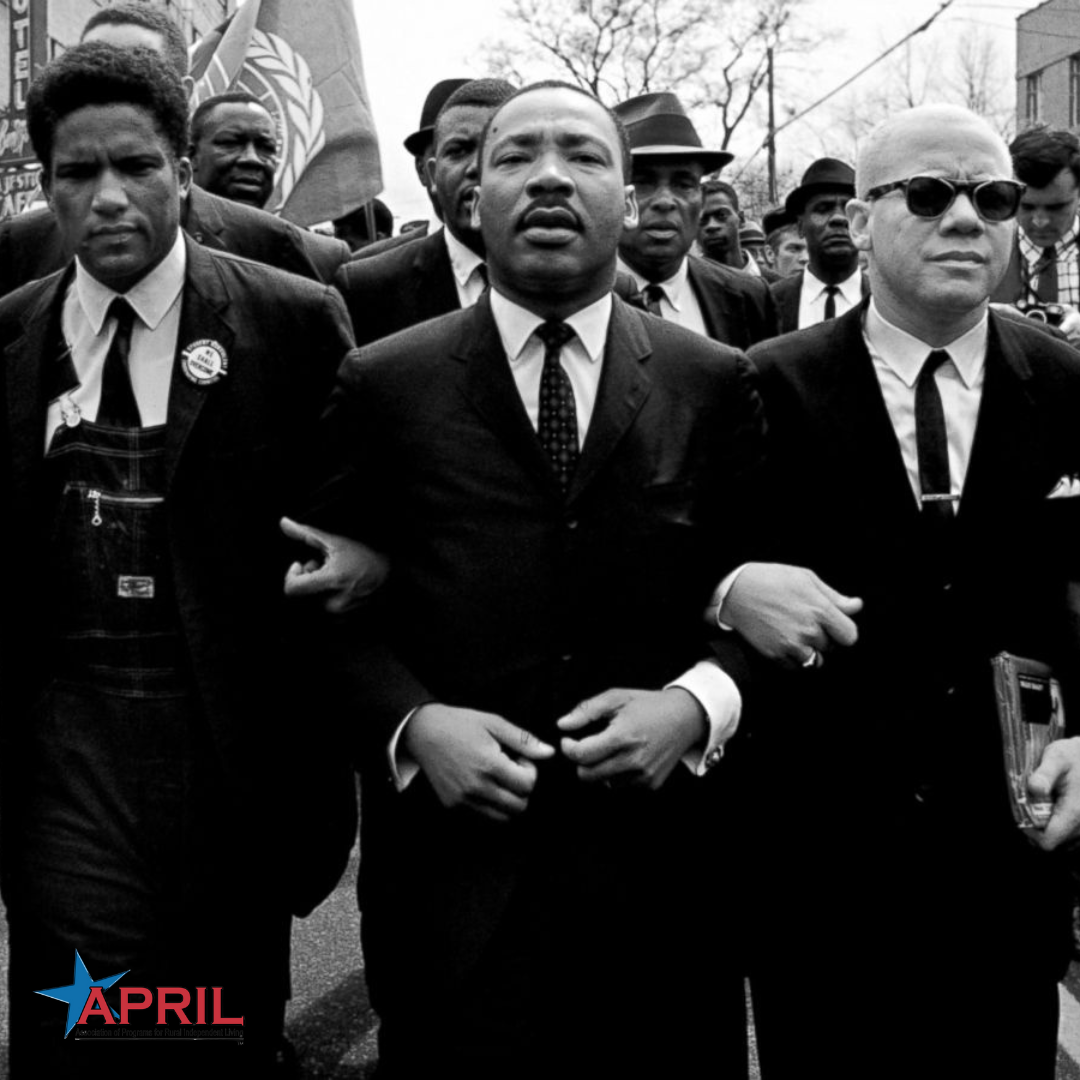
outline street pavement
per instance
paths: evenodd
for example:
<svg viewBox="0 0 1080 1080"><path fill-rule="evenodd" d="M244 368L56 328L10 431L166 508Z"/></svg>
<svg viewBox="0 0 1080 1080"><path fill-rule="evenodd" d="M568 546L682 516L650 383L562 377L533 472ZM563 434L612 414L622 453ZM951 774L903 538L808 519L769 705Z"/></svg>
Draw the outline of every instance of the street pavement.
<svg viewBox="0 0 1080 1080"><path fill-rule="evenodd" d="M374 1074L377 1022L369 1004L359 949L359 917L354 896L359 853L354 849L349 866L335 891L309 918L295 922L293 936L293 997L286 1016L286 1030L297 1051L302 1076L307 1080L368 1080ZM1074 964L1060 990L1062 1020L1059 1039L1058 1080L1080 1080L1080 965ZM7 1080L8 1023L6 993L0 992L0 1080ZM6 984L7 956L6 935L0 935L0 971ZM752 1062L751 1080L758 1080L756 1062ZM887 961L883 963L883 977L887 977Z"/></svg>

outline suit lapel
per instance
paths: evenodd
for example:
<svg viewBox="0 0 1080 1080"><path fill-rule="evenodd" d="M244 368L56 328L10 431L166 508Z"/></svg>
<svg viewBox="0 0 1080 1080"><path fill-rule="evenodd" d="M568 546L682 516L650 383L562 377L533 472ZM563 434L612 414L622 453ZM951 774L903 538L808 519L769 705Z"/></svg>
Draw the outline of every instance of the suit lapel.
<svg viewBox="0 0 1080 1080"><path fill-rule="evenodd" d="M486 293L469 311L452 354L467 366L463 390L466 397L515 459L551 494L558 495L559 491L555 476L537 438L514 380Z"/></svg>
<svg viewBox="0 0 1080 1080"><path fill-rule="evenodd" d="M633 422L649 394L650 382L643 365L651 354L651 345L644 329L642 316L613 296L613 305L598 393L581 456L568 493L568 501L573 502L587 489L600 472Z"/></svg>
<svg viewBox="0 0 1080 1080"><path fill-rule="evenodd" d="M44 460L45 429L50 379L46 365L56 360L63 348L62 319L63 299L73 272L73 263L66 272L57 274L22 316L23 334L9 344L5 351L6 386L11 460L16 501L27 498Z"/></svg>
<svg viewBox="0 0 1080 1080"><path fill-rule="evenodd" d="M413 268L419 282L415 293L421 321L461 308L448 249L441 229L432 236L417 242Z"/></svg>
<svg viewBox="0 0 1080 1080"><path fill-rule="evenodd" d="M698 262L692 257L687 261L689 282L702 312L707 334L712 339L727 343L733 343L732 326L740 325L740 321L730 308L730 297L723 289L712 283L704 281Z"/></svg>
<svg viewBox="0 0 1080 1080"><path fill-rule="evenodd" d="M1054 457L1045 447L1046 437L1045 426L1038 421L1045 412L1038 409L1031 390L1031 370L1022 353L1008 342L1002 332L1002 324L992 314L988 338L985 379L972 449L960 506L960 521L973 520L1004 505L1015 505L1041 486L1048 490L1055 477L1041 477L1038 472Z"/></svg>
<svg viewBox="0 0 1080 1080"><path fill-rule="evenodd" d="M851 469L851 497L863 506L859 511L897 520L897 524L914 525L918 510L896 436L863 335L862 326L865 304L836 319L828 329L836 342L823 359L825 377L815 381L815 414L824 418L841 442L841 458Z"/></svg>
<svg viewBox="0 0 1080 1080"><path fill-rule="evenodd" d="M187 266L178 334L169 395L165 460L167 489L171 484L184 447L208 396L214 392L215 384L198 385L183 373L181 357L186 348L198 341L206 340L216 343L231 362L235 331L227 319L229 298L211 256L192 240L187 240Z"/></svg>

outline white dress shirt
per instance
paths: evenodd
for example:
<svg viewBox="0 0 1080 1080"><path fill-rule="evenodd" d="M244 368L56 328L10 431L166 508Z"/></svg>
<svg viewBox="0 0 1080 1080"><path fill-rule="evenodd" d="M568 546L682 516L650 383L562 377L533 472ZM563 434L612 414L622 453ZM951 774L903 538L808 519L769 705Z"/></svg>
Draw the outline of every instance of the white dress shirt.
<svg viewBox="0 0 1080 1080"><path fill-rule="evenodd" d="M705 745L693 748L682 760L696 775L703 775L721 757L723 745L736 731L741 713L741 696L733 680L714 660L701 661L664 688L679 687L690 693L703 706L709 729ZM580 446L584 444L596 400L612 306L610 292L564 321L575 330L575 337L561 348L560 362L574 389ZM539 392L545 348L535 332L546 320L503 296L495 287L490 294L492 314L516 385L534 430L539 425ZM406 716L394 734L388 748L390 768L399 791L414 779L419 766L396 751L402 732L416 710Z"/></svg>
<svg viewBox="0 0 1080 1080"><path fill-rule="evenodd" d="M806 267L803 273L798 316L798 328L802 329L824 321L828 286L818 278ZM854 273L836 286L839 291L835 295L835 313L838 317L862 302L862 270L858 266Z"/></svg>
<svg viewBox="0 0 1080 1080"><path fill-rule="evenodd" d="M934 347L916 338L887 321L871 299L865 319L864 337L901 452L914 497L919 502L921 491L916 444L915 411L915 386L923 364ZM985 375L985 359L989 319L984 315L980 322L956 340L940 347L949 353L950 361L937 368L935 379L941 397L947 435L951 494L961 496L971 455ZM958 500L952 506L960 509Z"/></svg>
<svg viewBox="0 0 1080 1080"><path fill-rule="evenodd" d="M688 260L684 258L675 274L667 280L656 283L663 291L664 295L660 302L661 313L663 318L707 337L707 329L701 308L688 277ZM632 277L638 289L642 290L651 283L619 259L618 268Z"/></svg>
<svg viewBox="0 0 1080 1080"><path fill-rule="evenodd" d="M465 309L475 304L483 292L486 285L482 271L485 265L484 260L459 240L444 226L442 231L449 256L460 306Z"/></svg>
<svg viewBox="0 0 1080 1080"><path fill-rule="evenodd" d="M165 423L179 325L181 300L186 268L186 250L182 233L178 231L177 240L163 260L124 295L135 312L129 357L130 377L143 428ZM49 404L45 432L46 450L58 427L71 417L94 421L99 406L104 365L117 323L106 320L111 301L120 295L91 276L77 259L75 273L63 300L62 334L70 350L78 385Z"/></svg>

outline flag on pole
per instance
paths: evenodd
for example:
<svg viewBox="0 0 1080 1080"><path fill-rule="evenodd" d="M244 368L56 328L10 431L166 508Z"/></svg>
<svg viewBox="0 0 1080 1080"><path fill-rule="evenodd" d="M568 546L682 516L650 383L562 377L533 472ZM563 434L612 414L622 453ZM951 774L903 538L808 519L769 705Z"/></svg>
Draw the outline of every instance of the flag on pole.
<svg viewBox="0 0 1080 1080"><path fill-rule="evenodd" d="M378 145L364 80L359 41L351 0L320 0L317 6L304 0L247 0L229 19L192 47L191 74L195 81L192 109L207 98L232 89L244 89L259 98L275 118L281 138L281 156L275 176L275 188L265 208L303 226L337 218L367 202L383 190Z"/></svg>

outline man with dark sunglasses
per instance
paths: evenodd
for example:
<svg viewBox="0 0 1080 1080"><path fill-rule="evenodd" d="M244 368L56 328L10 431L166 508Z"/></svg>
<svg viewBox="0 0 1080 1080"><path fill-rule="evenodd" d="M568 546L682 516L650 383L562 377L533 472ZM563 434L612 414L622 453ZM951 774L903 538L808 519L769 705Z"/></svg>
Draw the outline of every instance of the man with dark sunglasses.
<svg viewBox="0 0 1080 1080"><path fill-rule="evenodd" d="M1080 345L1080 222L1080 140L1075 133L1039 125L1021 133L1010 146L1015 175L1026 184L1018 212L1019 232L1007 273L991 299L1013 305L1032 317L1045 319L1062 330L1074 345Z"/></svg>
<svg viewBox="0 0 1080 1080"><path fill-rule="evenodd" d="M1070 892L1058 849L1080 831L1080 739L1053 741L1028 781L1029 793L1054 805L1046 828L1021 832L1010 810L991 659L1003 652L1051 665L1062 681L1066 715L1080 716L1078 641L1067 601L1080 592L1080 357L1025 320L1003 318L987 305L1013 250L1020 195L1005 145L984 121L957 106L928 106L896 115L874 131L863 145L848 213L855 245L867 258L872 297L846 316L752 348L769 423L770 465L761 517L763 562L742 567L714 616L747 639L766 659L746 776L756 838L747 873L754 921L751 984L763 1080L820 1075L836 1080L997 1075L1052 1080L1055 1072L1059 980L1070 954ZM798 919L798 953L784 933ZM791 979L793 956L807 979Z"/></svg>

